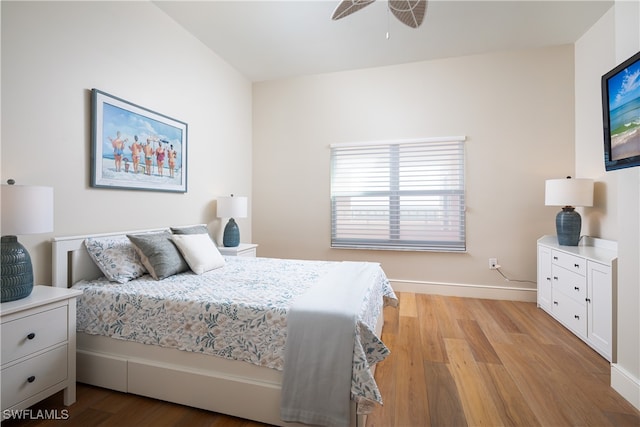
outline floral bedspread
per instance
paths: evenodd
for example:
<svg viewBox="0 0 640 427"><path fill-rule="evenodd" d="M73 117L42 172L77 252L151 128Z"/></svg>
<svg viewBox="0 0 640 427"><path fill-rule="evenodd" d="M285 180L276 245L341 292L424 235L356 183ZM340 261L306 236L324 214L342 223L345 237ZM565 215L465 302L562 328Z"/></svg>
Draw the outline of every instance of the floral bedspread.
<svg viewBox="0 0 640 427"><path fill-rule="evenodd" d="M84 291L77 304L77 331L147 344L203 353L282 370L286 337L287 311L294 301L303 294L334 266L337 262L237 257L225 257L226 263L224 267L199 275L190 272L174 275L158 282L148 275L123 284L109 282L106 278L78 283L72 287ZM370 410L372 402L383 402L369 367L387 357L389 350L375 334L375 326L385 304L397 305L396 297L381 267L378 276L362 306L356 330L351 393L353 399L360 403L360 412Z"/></svg>

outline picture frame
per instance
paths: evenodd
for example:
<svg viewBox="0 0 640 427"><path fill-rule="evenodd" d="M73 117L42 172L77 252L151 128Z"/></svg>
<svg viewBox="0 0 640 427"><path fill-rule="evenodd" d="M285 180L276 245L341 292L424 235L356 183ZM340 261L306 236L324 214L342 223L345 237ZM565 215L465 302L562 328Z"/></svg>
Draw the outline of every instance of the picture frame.
<svg viewBox="0 0 640 427"><path fill-rule="evenodd" d="M120 189L177 192L187 193L187 123L181 121L129 102L94 88L91 91L92 105L91 136L91 187Z"/></svg>

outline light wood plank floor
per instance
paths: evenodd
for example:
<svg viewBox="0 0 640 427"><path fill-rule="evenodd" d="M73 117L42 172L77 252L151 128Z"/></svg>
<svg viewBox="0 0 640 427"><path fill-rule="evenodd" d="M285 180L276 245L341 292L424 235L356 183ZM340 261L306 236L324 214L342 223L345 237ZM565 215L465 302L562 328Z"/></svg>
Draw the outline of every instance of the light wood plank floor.
<svg viewBox="0 0 640 427"><path fill-rule="evenodd" d="M487 300L404 293L399 293L400 308L386 308L383 340L393 353L377 367L376 377L386 403L369 415L367 427L427 426L640 426L640 413L609 387L609 363L531 303ZM25 426L63 426L67 427L104 426L207 426L258 427L262 424L168 403L79 384L77 402L69 408L69 419L56 421L31 420L27 421L8 420L2 423L2 427ZM62 394L59 393L31 408L63 411Z"/></svg>

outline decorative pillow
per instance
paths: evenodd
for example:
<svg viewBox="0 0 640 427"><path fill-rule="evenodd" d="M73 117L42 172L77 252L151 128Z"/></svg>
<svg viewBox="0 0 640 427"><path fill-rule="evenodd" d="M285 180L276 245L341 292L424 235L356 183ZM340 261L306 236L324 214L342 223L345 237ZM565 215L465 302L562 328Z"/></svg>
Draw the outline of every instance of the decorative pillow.
<svg viewBox="0 0 640 427"><path fill-rule="evenodd" d="M146 270L141 261L132 244L126 236L119 236L117 237L109 237L87 238L84 242L90 256L106 277L111 281L120 283L124 283L141 276L145 274Z"/></svg>
<svg viewBox="0 0 640 427"><path fill-rule="evenodd" d="M134 248L140 257L142 263L153 278L157 280L161 280L175 274L187 271L189 267L171 239L171 233L167 231L164 232L133 235L126 235L133 244Z"/></svg>
<svg viewBox="0 0 640 427"><path fill-rule="evenodd" d="M208 230L206 226L202 225L194 225L196 226L182 227L171 227L171 229L172 233L181 235L186 234L208 234Z"/></svg>
<svg viewBox="0 0 640 427"><path fill-rule="evenodd" d="M225 263L224 257L220 253L208 234L187 234L179 235L173 234L172 239L184 257L187 263L193 272L197 274L202 274L207 271L222 267Z"/></svg>

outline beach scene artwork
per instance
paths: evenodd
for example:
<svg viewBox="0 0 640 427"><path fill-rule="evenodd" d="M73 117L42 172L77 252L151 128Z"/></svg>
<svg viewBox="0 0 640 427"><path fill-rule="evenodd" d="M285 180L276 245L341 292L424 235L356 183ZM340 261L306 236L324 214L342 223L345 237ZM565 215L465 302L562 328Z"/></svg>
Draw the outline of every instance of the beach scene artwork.
<svg viewBox="0 0 640 427"><path fill-rule="evenodd" d="M94 158L94 186L169 191L186 191L186 124L142 108L94 90L95 101Z"/></svg>
<svg viewBox="0 0 640 427"><path fill-rule="evenodd" d="M618 160L640 155L640 62L636 62L610 79L608 85L610 114L611 160Z"/></svg>

